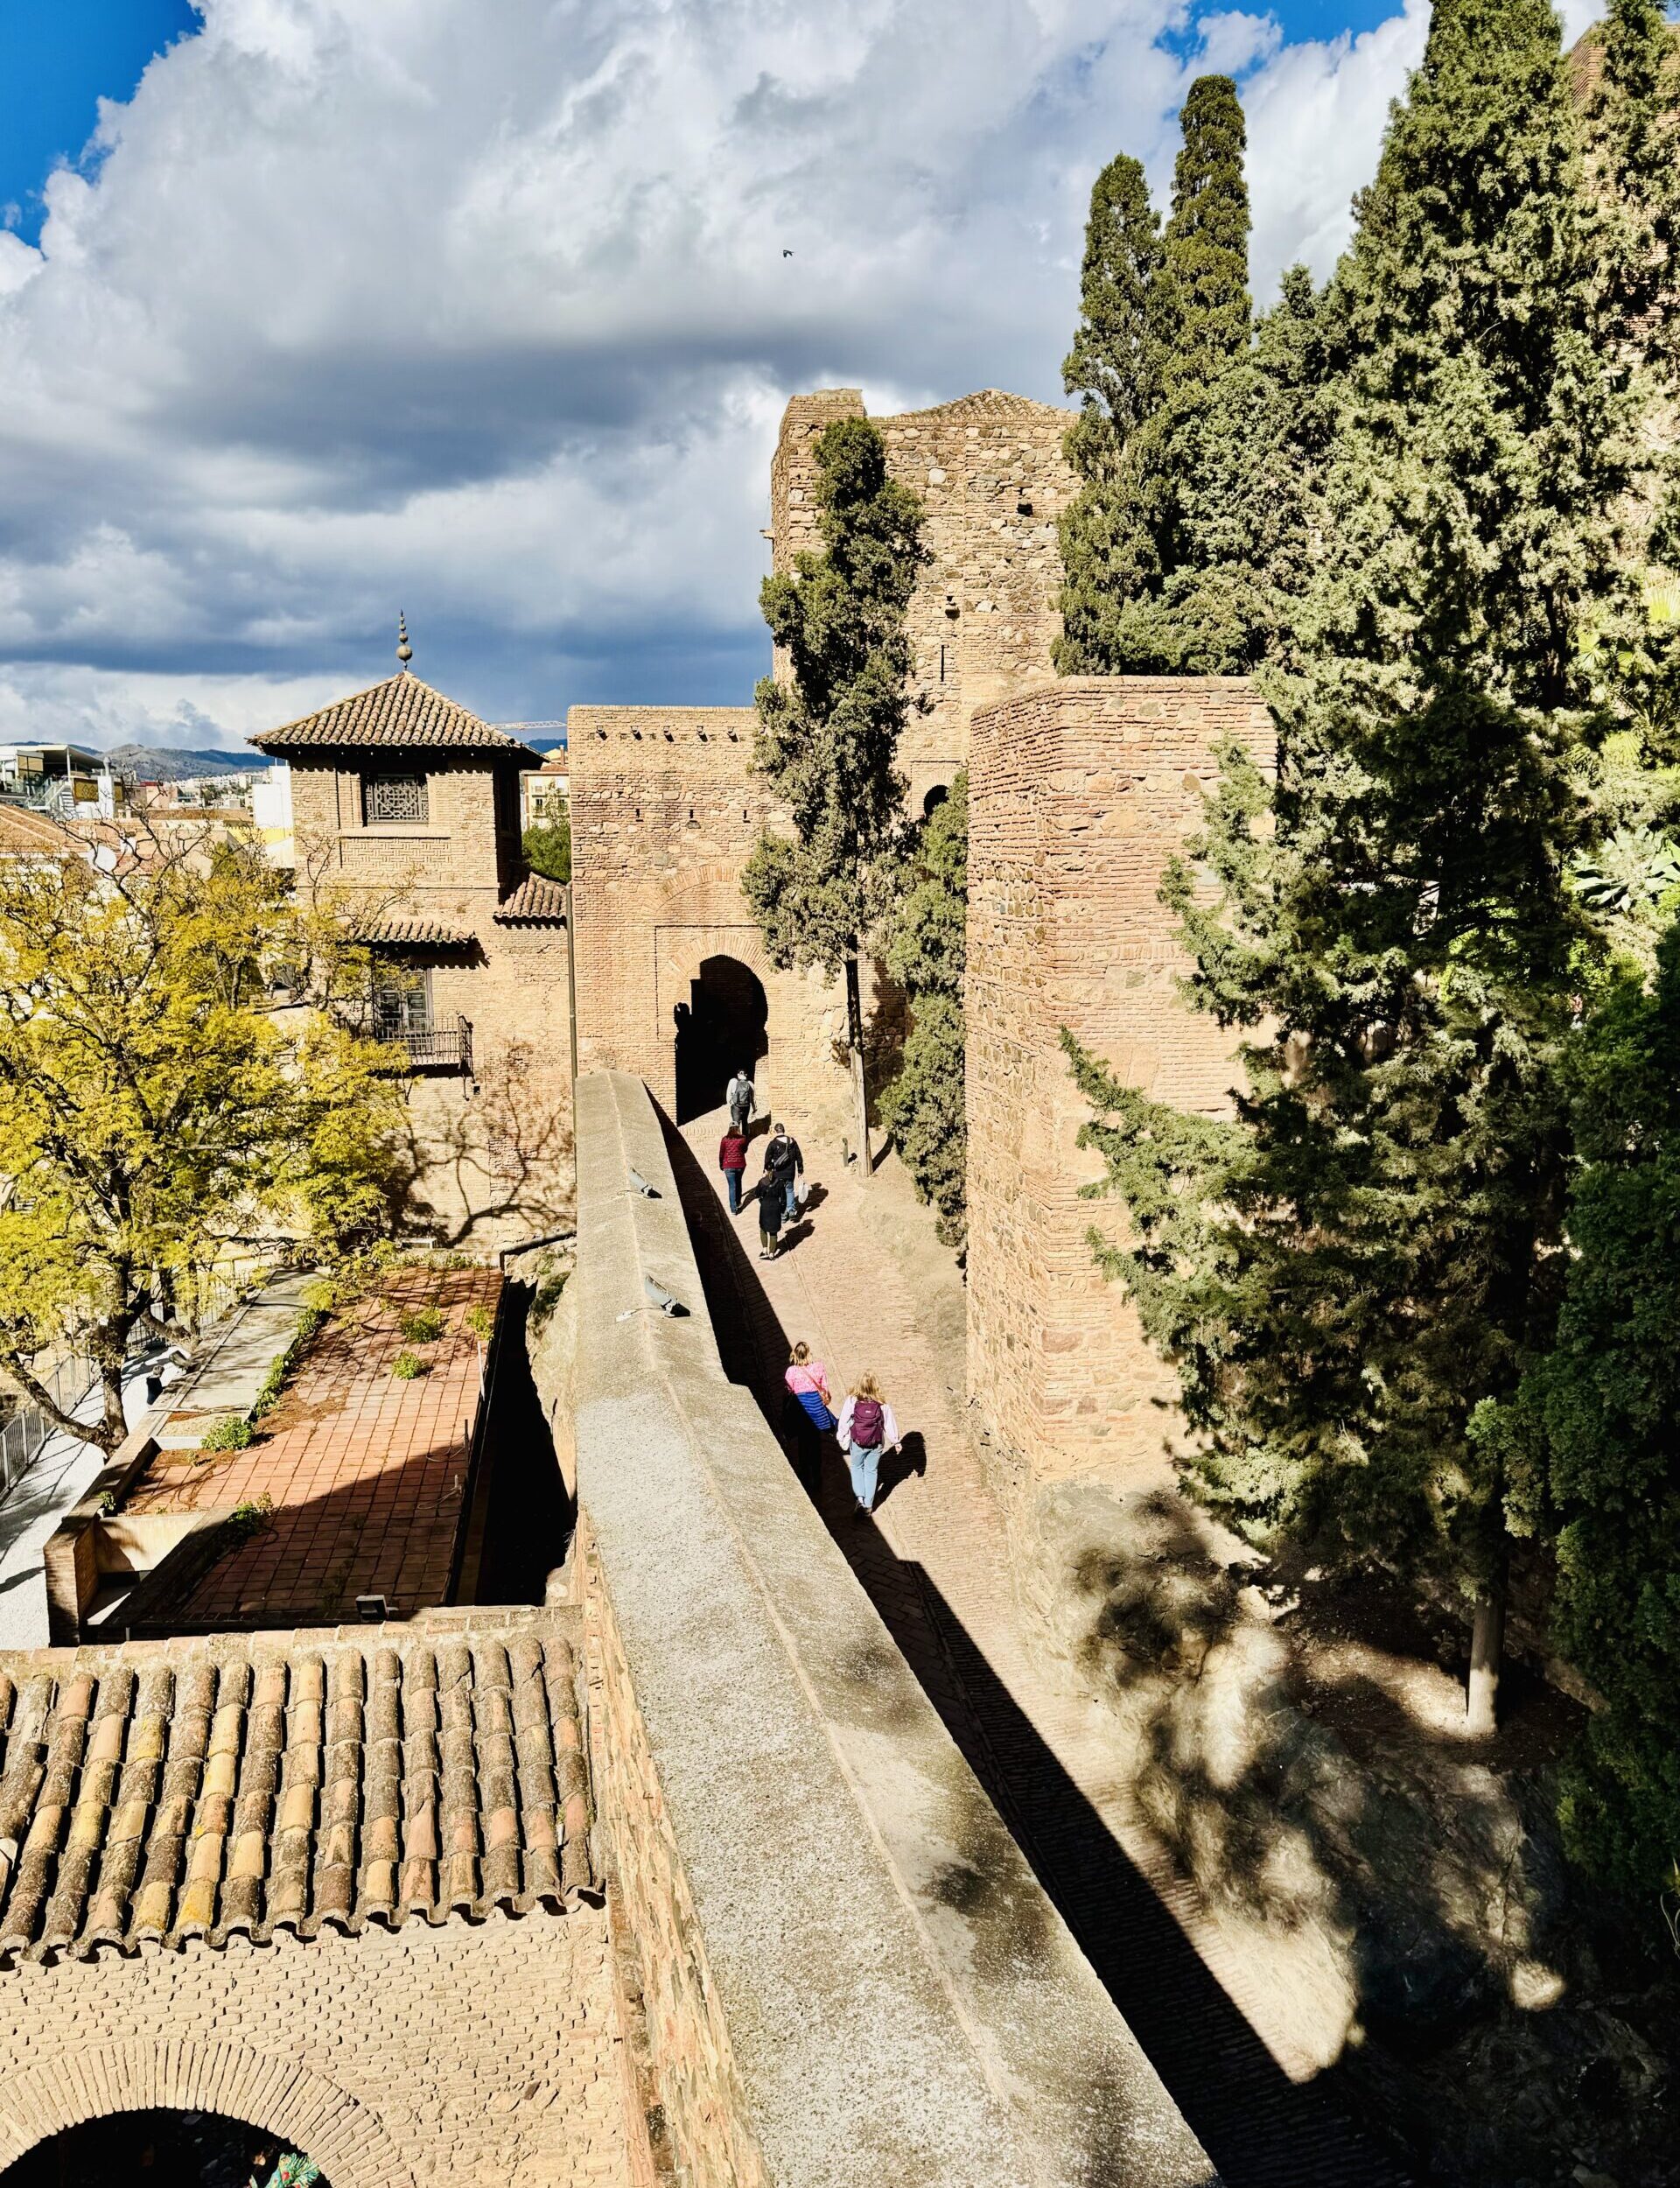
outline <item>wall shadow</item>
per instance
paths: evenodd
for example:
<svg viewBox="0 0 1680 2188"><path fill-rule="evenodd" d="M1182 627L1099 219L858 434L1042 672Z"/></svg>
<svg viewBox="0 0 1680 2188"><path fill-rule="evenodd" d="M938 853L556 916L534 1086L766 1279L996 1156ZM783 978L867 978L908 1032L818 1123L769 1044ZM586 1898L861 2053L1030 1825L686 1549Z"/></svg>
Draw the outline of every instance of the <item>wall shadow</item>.
<svg viewBox="0 0 1680 2188"><path fill-rule="evenodd" d="M876 1527L855 1523L847 1471L831 1437L822 1439L813 1501L941 1717L1228 2188L1410 2188L1408 2166L1350 2118L1335 2070L1305 2086L1291 2081L1195 1950L1175 1919L1018 1705L922 1566L898 1557ZM667 1119L666 1140L725 1373L752 1390L799 1478L801 1455L781 1401L788 1336L757 1279L753 1262L693 1154ZM901 1482L914 1459L909 1434L892 1479Z"/></svg>
<svg viewBox="0 0 1680 2188"><path fill-rule="evenodd" d="M482 1604L542 1604L548 1574L565 1559L577 1515L556 1455L550 1424L533 1377L528 1340L528 1323L535 1293L529 1284L510 1281L506 1285L494 1375L488 1396L483 1449L488 1476L484 1493L484 1541L473 1601Z"/></svg>

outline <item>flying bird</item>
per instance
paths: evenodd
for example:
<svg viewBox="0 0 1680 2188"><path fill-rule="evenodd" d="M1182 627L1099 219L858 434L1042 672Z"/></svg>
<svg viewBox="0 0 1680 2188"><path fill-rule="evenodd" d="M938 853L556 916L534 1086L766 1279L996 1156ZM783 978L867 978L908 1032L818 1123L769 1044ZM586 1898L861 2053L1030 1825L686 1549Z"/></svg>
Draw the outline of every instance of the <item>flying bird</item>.
<svg viewBox="0 0 1680 2188"><path fill-rule="evenodd" d="M781 254L784 258L790 258L794 255L794 251L790 249L784 247Z"/></svg>

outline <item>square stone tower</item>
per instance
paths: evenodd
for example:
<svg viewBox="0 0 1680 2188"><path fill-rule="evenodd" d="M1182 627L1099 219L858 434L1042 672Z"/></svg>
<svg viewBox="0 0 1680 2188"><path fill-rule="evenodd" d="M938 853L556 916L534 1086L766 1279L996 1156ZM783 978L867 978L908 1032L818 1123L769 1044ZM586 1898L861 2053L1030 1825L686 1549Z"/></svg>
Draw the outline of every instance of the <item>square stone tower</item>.
<svg viewBox="0 0 1680 2188"><path fill-rule="evenodd" d="M1173 1378L1144 1342L1132 1308L1096 1267L1088 1235L1092 1224L1123 1238L1124 1212L1116 1203L1080 1199L1079 1187L1102 1175L1100 1161L1074 1146L1087 1112L1059 1042L1068 1027L1124 1081L1183 1110L1226 1112L1235 1072L1228 1034L1186 1006L1174 985L1185 962L1158 894L1164 866L1200 821L1201 794L1217 777L1216 747L1229 738L1270 767L1275 742L1270 717L1245 678L1116 678L1063 681L1029 691L976 717L971 761L968 994L970 1386L995 1435L1038 1483L1091 1472L1121 1484L1160 1476L1175 1427Z"/></svg>

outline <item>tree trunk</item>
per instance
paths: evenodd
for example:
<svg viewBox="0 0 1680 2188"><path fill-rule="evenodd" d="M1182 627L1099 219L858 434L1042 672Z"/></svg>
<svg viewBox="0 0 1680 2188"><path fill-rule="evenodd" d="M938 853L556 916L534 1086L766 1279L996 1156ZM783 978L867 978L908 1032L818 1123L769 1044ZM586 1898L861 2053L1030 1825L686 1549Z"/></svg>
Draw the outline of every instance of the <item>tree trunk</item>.
<svg viewBox="0 0 1680 2188"><path fill-rule="evenodd" d="M0 1365L4 1365L32 1404L59 1429L112 1455L124 1440L126 1430L123 1411L121 1364L115 1371L98 1362L103 1412L100 1420L78 1421L60 1406L23 1357L9 1354L0 1357Z"/></svg>
<svg viewBox="0 0 1680 2188"><path fill-rule="evenodd" d="M872 1176L872 1160L870 1148L859 959L855 953L845 959L845 977L848 1030L856 1122L861 1175L865 1182Z"/></svg>
<svg viewBox="0 0 1680 2188"><path fill-rule="evenodd" d="M1490 1737L1497 1729L1497 1694L1502 1657L1505 1612L1505 1582L1502 1575L1492 1582L1476 1603L1474 1617L1467 1691L1467 1729L1472 1737Z"/></svg>

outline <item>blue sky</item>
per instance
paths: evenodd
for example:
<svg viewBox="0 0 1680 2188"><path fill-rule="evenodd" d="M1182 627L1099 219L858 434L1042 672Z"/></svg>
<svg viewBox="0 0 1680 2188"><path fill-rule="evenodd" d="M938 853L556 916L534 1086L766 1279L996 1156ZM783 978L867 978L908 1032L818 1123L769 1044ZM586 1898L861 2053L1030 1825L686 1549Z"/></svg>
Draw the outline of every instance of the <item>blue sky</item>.
<svg viewBox="0 0 1680 2188"><path fill-rule="evenodd" d="M1075 314L1083 219L1094 173L1118 149L1140 156L1164 199L1187 82L1209 67L1238 74L1250 128L1256 293L1264 300L1292 259L1328 273L1427 25L1423 0L203 0L200 21L185 0L0 0L0 735L228 743L388 672L397 608L407 609L420 672L493 719L553 719L575 701L743 703L768 656L756 604L775 427L790 394L856 383L878 412L999 385L1054 403ZM1597 0L1563 0L1571 37L1597 12Z"/></svg>
<svg viewBox="0 0 1680 2188"><path fill-rule="evenodd" d="M44 208L41 190L47 175L61 160L78 157L95 130L99 98L128 101L150 59L199 24L190 0L0 0L0 207L8 208L8 223L32 242L38 240Z"/></svg>

